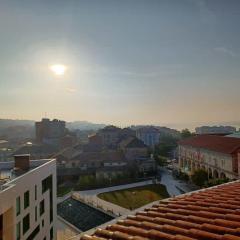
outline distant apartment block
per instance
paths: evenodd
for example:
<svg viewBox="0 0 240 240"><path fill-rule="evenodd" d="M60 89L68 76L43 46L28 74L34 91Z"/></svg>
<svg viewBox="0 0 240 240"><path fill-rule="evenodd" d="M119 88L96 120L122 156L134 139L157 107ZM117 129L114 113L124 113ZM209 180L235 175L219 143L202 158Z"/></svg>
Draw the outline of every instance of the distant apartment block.
<svg viewBox="0 0 240 240"><path fill-rule="evenodd" d="M35 123L36 137L37 142L41 143L52 144L58 144L60 139L64 137L66 133L65 121L63 121L55 119L51 121L50 119L44 118L39 122L38 122Z"/></svg>
<svg viewBox="0 0 240 240"><path fill-rule="evenodd" d="M30 159L29 155L19 155L15 157L15 161L9 162L4 162L0 163L0 239L3 240L54 240L56 239L56 231L55 227L56 223L56 164L55 160L28 160Z"/></svg>
<svg viewBox="0 0 240 240"><path fill-rule="evenodd" d="M231 126L203 126L195 128L196 135L197 134L228 134L236 132L236 128Z"/></svg>
<svg viewBox="0 0 240 240"><path fill-rule="evenodd" d="M150 127L143 127L136 130L136 137L144 142L144 144L145 144L150 147L153 147L159 143L160 133L158 129L152 126L148 126Z"/></svg>
<svg viewBox="0 0 240 240"><path fill-rule="evenodd" d="M236 138L214 135L199 135L194 137L193 137L180 141L179 146L179 166L181 170L189 174L189 175L193 174L195 170L202 169L207 170L209 178L221 178L238 179L240 172L240 139Z"/></svg>

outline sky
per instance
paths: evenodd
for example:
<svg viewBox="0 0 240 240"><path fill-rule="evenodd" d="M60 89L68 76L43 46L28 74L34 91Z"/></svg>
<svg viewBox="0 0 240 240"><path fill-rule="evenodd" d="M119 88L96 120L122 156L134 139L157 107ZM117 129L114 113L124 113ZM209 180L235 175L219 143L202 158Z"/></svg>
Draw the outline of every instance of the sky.
<svg viewBox="0 0 240 240"><path fill-rule="evenodd" d="M44 117L63 119L67 121L84 120L99 123L109 123L118 125L143 124L175 124L198 122L207 122L240 121L240 27L240 1L222 0L110 0L50 0L35 1L31 0L0 0L0 118L27 119L39 120ZM57 76L48 68L54 64L64 64L67 69L63 76Z"/></svg>

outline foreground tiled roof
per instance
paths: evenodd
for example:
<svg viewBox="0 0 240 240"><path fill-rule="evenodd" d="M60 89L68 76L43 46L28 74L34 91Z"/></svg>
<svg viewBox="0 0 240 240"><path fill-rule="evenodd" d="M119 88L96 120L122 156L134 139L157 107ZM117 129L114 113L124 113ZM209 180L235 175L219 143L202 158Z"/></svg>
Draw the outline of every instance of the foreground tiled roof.
<svg viewBox="0 0 240 240"><path fill-rule="evenodd" d="M198 136L191 137L186 139L179 142L180 145L188 145L194 147L200 148L204 148L215 151L225 153L230 154L237 150L238 149L240 149L240 138L227 137L223 136L211 135L196 135Z"/></svg>
<svg viewBox="0 0 240 240"><path fill-rule="evenodd" d="M234 182L188 194L181 195L177 197L163 200L151 207L138 212L134 215L122 220L118 220L117 222L107 226L106 229L98 229L91 235L86 234L82 236L81 240L102 240L106 239L121 240L144 240L148 239L165 240L172 240L176 239L180 240L203 239L240 240L240 182Z"/></svg>

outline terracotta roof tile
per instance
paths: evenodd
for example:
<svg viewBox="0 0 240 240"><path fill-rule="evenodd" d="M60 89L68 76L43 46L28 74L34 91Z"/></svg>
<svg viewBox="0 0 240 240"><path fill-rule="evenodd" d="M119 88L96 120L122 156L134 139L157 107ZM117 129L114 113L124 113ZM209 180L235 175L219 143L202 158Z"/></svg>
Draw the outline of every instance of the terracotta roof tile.
<svg viewBox="0 0 240 240"><path fill-rule="evenodd" d="M198 136L191 137L183 140L178 143L181 145L186 145L198 148L205 148L214 151L223 153L230 154L234 152L238 149L240 148L240 138L228 137L213 135L196 135Z"/></svg>
<svg viewBox="0 0 240 240"><path fill-rule="evenodd" d="M238 181L232 183L226 184L192 193L178 196L178 197L166 199L152 205L152 207L145 208L144 211L139 211L134 215L127 216L126 219L120 220L104 229L97 229L92 236L86 235L81 236L83 240L144 240L148 239L159 240L178 240L208 239L231 240L240 240L240 203L239 199L240 195L240 182Z"/></svg>

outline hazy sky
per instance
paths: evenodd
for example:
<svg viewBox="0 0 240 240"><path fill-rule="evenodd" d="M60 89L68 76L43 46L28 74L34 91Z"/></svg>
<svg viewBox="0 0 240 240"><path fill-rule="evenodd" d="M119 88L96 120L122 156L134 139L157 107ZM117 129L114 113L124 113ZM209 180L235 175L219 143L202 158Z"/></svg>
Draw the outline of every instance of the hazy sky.
<svg viewBox="0 0 240 240"><path fill-rule="evenodd" d="M201 0L164 0L87 0L83 1L79 0L0 0L0 118L40 119L46 113L48 117L68 120L86 120L97 122L120 124L150 124L196 122L239 121L240 115L240 1L220 0L205 1ZM55 76L49 69L50 64L64 63L67 67L66 75L59 77Z"/></svg>

